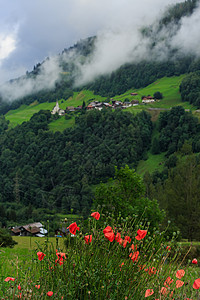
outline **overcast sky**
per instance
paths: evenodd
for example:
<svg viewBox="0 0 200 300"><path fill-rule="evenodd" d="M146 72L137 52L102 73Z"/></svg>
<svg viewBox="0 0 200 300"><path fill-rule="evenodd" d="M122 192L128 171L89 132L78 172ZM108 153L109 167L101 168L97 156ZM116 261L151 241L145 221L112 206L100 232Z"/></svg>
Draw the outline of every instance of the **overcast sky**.
<svg viewBox="0 0 200 300"><path fill-rule="evenodd" d="M31 71L34 65L42 61L48 56L60 53L63 49L73 45L79 40L97 34L101 35L106 32L111 32L123 31L131 34L131 29L140 27L143 25L149 24L159 16L167 6L173 3L181 2L181 0L103 0L25 0L0 0L0 83L24 74L27 70ZM129 38L126 34L125 41L127 42Z"/></svg>

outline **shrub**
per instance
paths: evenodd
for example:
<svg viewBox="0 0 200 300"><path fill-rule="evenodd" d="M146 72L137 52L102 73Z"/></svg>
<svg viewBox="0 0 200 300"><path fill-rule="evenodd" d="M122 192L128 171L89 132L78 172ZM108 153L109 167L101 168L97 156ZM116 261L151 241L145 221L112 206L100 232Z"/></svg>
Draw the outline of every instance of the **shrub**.
<svg viewBox="0 0 200 300"><path fill-rule="evenodd" d="M15 243L16 244L18 243L14 241L9 233L6 229L0 228L0 247L12 247L10 248L14 247Z"/></svg>

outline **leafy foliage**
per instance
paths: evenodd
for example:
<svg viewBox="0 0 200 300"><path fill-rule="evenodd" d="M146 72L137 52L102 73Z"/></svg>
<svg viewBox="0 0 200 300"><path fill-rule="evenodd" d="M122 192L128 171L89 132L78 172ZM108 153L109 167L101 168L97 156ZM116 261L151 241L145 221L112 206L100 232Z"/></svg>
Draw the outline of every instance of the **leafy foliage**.
<svg viewBox="0 0 200 300"><path fill-rule="evenodd" d="M15 244L17 244L17 242L15 242L12 238L10 234L6 229L2 228L0 228L0 247L12 247L10 248L14 247Z"/></svg>
<svg viewBox="0 0 200 300"><path fill-rule="evenodd" d="M102 184L96 189L95 198L95 204L96 206L100 205L103 212L109 211L113 211L113 216L117 217L119 215L126 217L129 215L136 215L140 218L142 217L150 222L152 227L157 227L163 219L164 215L164 211L160 211L158 204L156 200L151 200L144 196L144 184L141 177L133 170L126 165L124 168L122 167L119 169L115 168L115 174L114 179L110 179L108 184Z"/></svg>
<svg viewBox="0 0 200 300"><path fill-rule="evenodd" d="M182 101L187 101L196 106L199 108L200 106L200 72L198 71L199 72L194 72L187 75L182 81L180 87L180 91L182 99Z"/></svg>
<svg viewBox="0 0 200 300"><path fill-rule="evenodd" d="M34 115L29 122L25 122L21 125L4 133L0 142L0 162L2 167L0 171L0 181L1 195L0 202L4 204L8 220L19 220L36 218L37 214L33 213L35 208L62 210L66 212L82 213L83 215L87 215L92 203L93 194L91 186L97 184L101 181L105 182L109 178L114 175L114 170L115 166L120 167L125 164L135 167L141 158L150 145L151 139L152 125L150 117L147 113L143 112L135 116L130 113L122 111L105 110L100 112L95 110L88 112L76 117L76 123L74 127L66 130L62 133L58 132L53 133L48 130L48 125L51 119L51 115L49 111L42 111Z"/></svg>

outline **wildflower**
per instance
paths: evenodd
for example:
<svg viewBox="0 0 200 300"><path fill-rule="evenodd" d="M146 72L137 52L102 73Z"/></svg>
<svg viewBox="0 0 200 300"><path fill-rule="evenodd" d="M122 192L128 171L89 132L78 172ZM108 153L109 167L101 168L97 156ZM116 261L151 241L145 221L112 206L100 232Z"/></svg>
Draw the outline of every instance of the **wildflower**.
<svg viewBox="0 0 200 300"><path fill-rule="evenodd" d="M120 266L120 272L121 270L121 269L124 264L124 261Z"/></svg>
<svg viewBox="0 0 200 300"><path fill-rule="evenodd" d="M80 229L77 225L75 221L74 223L70 224L68 228L71 234L75 235L76 234L76 230L78 230L79 232Z"/></svg>
<svg viewBox="0 0 200 300"><path fill-rule="evenodd" d="M115 235L115 240L118 242L123 239L121 239L121 234L117 232L116 237Z"/></svg>
<svg viewBox="0 0 200 300"><path fill-rule="evenodd" d="M38 289L40 289L40 285L36 285L34 286Z"/></svg>
<svg viewBox="0 0 200 300"><path fill-rule="evenodd" d="M19 284L18 286L18 290L21 290L21 286Z"/></svg>
<svg viewBox="0 0 200 300"><path fill-rule="evenodd" d="M92 242L92 235L86 235L84 238L86 244L88 244Z"/></svg>
<svg viewBox="0 0 200 300"><path fill-rule="evenodd" d="M200 278L199 278L195 280L193 286L194 289L199 289L200 287Z"/></svg>
<svg viewBox="0 0 200 300"><path fill-rule="evenodd" d="M104 234L105 238L106 238L111 242L113 242L115 236L113 231L109 232L108 232Z"/></svg>
<svg viewBox="0 0 200 300"><path fill-rule="evenodd" d="M149 267L148 272L149 275L154 274L156 274L156 270L157 271L155 267Z"/></svg>
<svg viewBox="0 0 200 300"><path fill-rule="evenodd" d="M103 231L104 234L109 232L113 232L112 228L109 226L107 226Z"/></svg>
<svg viewBox="0 0 200 300"><path fill-rule="evenodd" d="M50 290L48 293L47 291L47 296L51 297L53 294L52 290L51 292Z"/></svg>
<svg viewBox="0 0 200 300"><path fill-rule="evenodd" d="M179 280L180 279L185 275L185 271L183 270L178 270L176 274L176 276Z"/></svg>
<svg viewBox="0 0 200 300"><path fill-rule="evenodd" d="M134 262L138 260L139 252L139 251L134 252L136 253L130 253L129 257L131 257L131 260Z"/></svg>
<svg viewBox="0 0 200 300"><path fill-rule="evenodd" d="M195 258L192 260L192 264L197 264L198 262L196 258Z"/></svg>
<svg viewBox="0 0 200 300"><path fill-rule="evenodd" d="M184 282L180 280L177 280L176 283L176 288L182 287L184 284Z"/></svg>
<svg viewBox="0 0 200 300"><path fill-rule="evenodd" d="M7 277L4 281L8 282L9 281L15 281L15 278L9 277Z"/></svg>
<svg viewBox="0 0 200 300"><path fill-rule="evenodd" d="M38 258L41 262L44 258L45 256L45 254L43 252L37 252Z"/></svg>
<svg viewBox="0 0 200 300"><path fill-rule="evenodd" d="M160 294L166 295L167 293L167 288L163 287L162 287L160 292L162 293Z"/></svg>
<svg viewBox="0 0 200 300"><path fill-rule="evenodd" d="M164 283L165 287L167 287L173 283L173 279L171 277L167 277L167 278Z"/></svg>
<svg viewBox="0 0 200 300"><path fill-rule="evenodd" d="M132 250L137 250L137 245L134 246L134 244L132 244L131 247Z"/></svg>
<svg viewBox="0 0 200 300"><path fill-rule="evenodd" d="M57 252L57 248L56 250L56 254L58 258L61 257L66 259L66 254L65 253Z"/></svg>
<svg viewBox="0 0 200 300"><path fill-rule="evenodd" d="M58 262L61 266L63 263L63 258L67 259L66 258L66 254L65 253L57 252L57 248L56 250L56 254L58 258L59 259L56 259L55 263L57 263Z"/></svg>
<svg viewBox="0 0 200 300"><path fill-rule="evenodd" d="M127 244L127 242L129 241L125 240L123 242L123 247L125 248Z"/></svg>
<svg viewBox="0 0 200 300"><path fill-rule="evenodd" d="M100 216L99 212L94 212L90 215L97 220L99 220Z"/></svg>
<svg viewBox="0 0 200 300"><path fill-rule="evenodd" d="M154 293L153 289L147 289L145 293L145 297L149 297L150 296Z"/></svg>
<svg viewBox="0 0 200 300"><path fill-rule="evenodd" d="M20 294L16 296L19 298L22 298L22 293L19 293Z"/></svg>
<svg viewBox="0 0 200 300"><path fill-rule="evenodd" d="M130 244L131 242L131 238L129 236L125 236L125 240L127 240Z"/></svg>
<svg viewBox="0 0 200 300"><path fill-rule="evenodd" d="M172 247L168 246L165 248L170 251L172 249L170 248Z"/></svg>
<svg viewBox="0 0 200 300"><path fill-rule="evenodd" d="M137 236L135 237L137 240L141 240L142 239L146 236L147 232L147 230L140 230L140 228L137 232Z"/></svg>

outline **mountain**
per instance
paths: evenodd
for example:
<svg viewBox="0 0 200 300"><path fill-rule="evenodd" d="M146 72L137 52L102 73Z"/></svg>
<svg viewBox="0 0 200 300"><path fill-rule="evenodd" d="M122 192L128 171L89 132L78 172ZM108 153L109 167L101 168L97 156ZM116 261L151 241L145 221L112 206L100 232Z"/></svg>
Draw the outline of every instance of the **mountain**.
<svg viewBox="0 0 200 300"><path fill-rule="evenodd" d="M185 51L183 45L178 46L175 42L183 22L187 18L191 18L196 12L199 6L199 0L188 0L168 7L164 14L150 26L146 27L140 28L138 33L139 37L138 44L130 47L127 43L124 48L129 47L129 56L123 57L119 65L118 60L115 66L107 66L106 64L98 65L98 60L107 55L105 41L98 36L88 38L77 42L74 46L64 50L58 56L46 58L43 62L35 65L32 71L21 77L10 81L0 88L0 113L4 114L11 109L17 108L22 104L29 104L37 100L40 103L48 101L53 102L57 99L68 99L74 92L83 88L89 89L102 96L110 97L117 94L121 94L131 88L140 88L148 85L161 77L179 75L200 70L200 59L198 53ZM114 49L110 57L115 56Z"/></svg>

